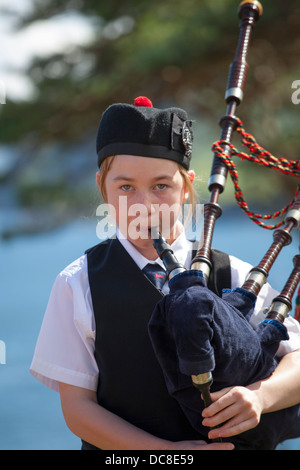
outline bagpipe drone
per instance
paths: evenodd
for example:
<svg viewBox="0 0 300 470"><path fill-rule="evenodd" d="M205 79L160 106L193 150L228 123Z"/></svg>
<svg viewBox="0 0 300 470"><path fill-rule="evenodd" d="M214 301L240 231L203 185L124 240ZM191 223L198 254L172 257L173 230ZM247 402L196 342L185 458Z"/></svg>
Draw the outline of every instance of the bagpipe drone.
<svg viewBox="0 0 300 470"><path fill-rule="evenodd" d="M300 254L294 257L294 267L282 291L274 300L265 319L255 329L250 325L249 320L253 312L257 296L267 279L269 272L282 248L292 242L291 231L300 225L300 196L297 190L294 200L282 210L270 216L262 216L250 212L238 184L238 177L231 156L238 153L231 143L234 130L241 133L252 154L249 158L293 176L300 176L299 162L277 159L260 147L250 135L245 133L242 123L235 115L236 108L242 101L248 66L246 60L252 31L263 10L259 1L245 1L240 4L240 36L234 60L231 64L225 98L227 105L227 112L220 122L222 130L220 140L213 145L214 157L209 184L210 202L205 205L204 220L204 239L191 264L191 269L187 270L178 262L166 241L158 231L153 243L167 270L170 291L156 306L149 323L149 334L157 358L162 368L169 393L177 400L193 427L203 435L209 432L202 424L202 410L211 403L210 392L231 386L245 386L270 376L277 366L276 353L280 342L289 339L284 322L292 307L292 299L300 279ZM223 192L228 172L233 180L236 198L240 206L254 222L266 228L275 228L272 244L258 265L251 270L243 285L235 289L224 289L221 298L208 289L207 283L211 270L211 247L215 223L222 211L218 203L219 195ZM261 415L260 423L255 428L228 440L256 449L273 449L281 442L287 439L300 437L300 404L285 409ZM274 226L266 226L257 220L275 217L285 215L284 221ZM203 400L199 396L200 389Z"/></svg>

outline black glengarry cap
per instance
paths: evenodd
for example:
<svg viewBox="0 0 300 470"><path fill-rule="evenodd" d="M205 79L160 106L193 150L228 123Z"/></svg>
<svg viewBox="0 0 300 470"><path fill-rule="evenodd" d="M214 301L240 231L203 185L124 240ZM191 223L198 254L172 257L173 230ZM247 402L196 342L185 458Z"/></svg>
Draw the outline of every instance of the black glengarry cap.
<svg viewBox="0 0 300 470"><path fill-rule="evenodd" d="M99 168L105 158L112 155L124 154L167 159L180 163L185 169L189 169L192 152L193 135L192 128L192 122L188 119L187 114L183 109L177 108L158 109L153 107L151 101L145 97L139 97L135 99L134 105L120 103L111 105L103 114L99 126L97 136L97 144L98 164Z"/></svg>

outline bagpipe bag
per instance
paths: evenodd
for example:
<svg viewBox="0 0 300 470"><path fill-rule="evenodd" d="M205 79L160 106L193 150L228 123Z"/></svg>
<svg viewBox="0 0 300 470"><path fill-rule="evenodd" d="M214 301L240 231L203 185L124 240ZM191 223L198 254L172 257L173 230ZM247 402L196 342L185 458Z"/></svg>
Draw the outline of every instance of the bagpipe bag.
<svg viewBox="0 0 300 470"><path fill-rule="evenodd" d="M201 271L190 270L177 275L169 282L170 292L156 305L148 326L150 338L157 358L162 368L169 394L177 400L193 427L203 435L207 435L209 429L202 425L202 413L204 405L199 392L193 385L191 375L213 372L212 392L231 386L244 386L269 377L277 366L276 354L280 341L288 339L288 334L284 325L268 320L261 322L255 331L249 322L254 309L256 297L251 293L240 288L223 290L222 299L208 289ZM259 425L253 429L227 440L257 449L273 449L282 441L300 436L300 406L297 405L286 409L262 415Z"/></svg>

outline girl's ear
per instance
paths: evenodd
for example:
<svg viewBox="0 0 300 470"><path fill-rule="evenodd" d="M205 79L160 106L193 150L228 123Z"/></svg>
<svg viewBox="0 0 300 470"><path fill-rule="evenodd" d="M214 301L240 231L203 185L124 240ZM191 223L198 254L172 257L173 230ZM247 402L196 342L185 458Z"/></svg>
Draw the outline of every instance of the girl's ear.
<svg viewBox="0 0 300 470"><path fill-rule="evenodd" d="M192 184L195 178L195 174L194 170L191 170L187 171L187 173L190 183ZM184 197L184 201L182 202L186 202L187 201L189 196L189 192L187 192L189 191L185 192Z"/></svg>
<svg viewBox="0 0 300 470"><path fill-rule="evenodd" d="M192 184L195 178L195 174L194 170L190 170L186 173L188 173L189 179Z"/></svg>

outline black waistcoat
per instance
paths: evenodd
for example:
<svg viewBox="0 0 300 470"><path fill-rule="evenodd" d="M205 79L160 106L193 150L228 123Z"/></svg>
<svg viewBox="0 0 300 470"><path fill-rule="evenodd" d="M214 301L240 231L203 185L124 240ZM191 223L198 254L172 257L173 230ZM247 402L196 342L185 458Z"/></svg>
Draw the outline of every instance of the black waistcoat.
<svg viewBox="0 0 300 470"><path fill-rule="evenodd" d="M148 334L148 323L152 312L157 302L162 298L162 294L156 289L135 263L117 239L112 239L98 245L87 251L88 273L96 325L95 356L99 371L99 379L97 393L98 403L102 406L140 428L156 436L173 441L204 438L193 429L176 401L167 392L162 371L154 354ZM84 442L83 449L96 449ZM229 264L227 261L227 272Z"/></svg>

